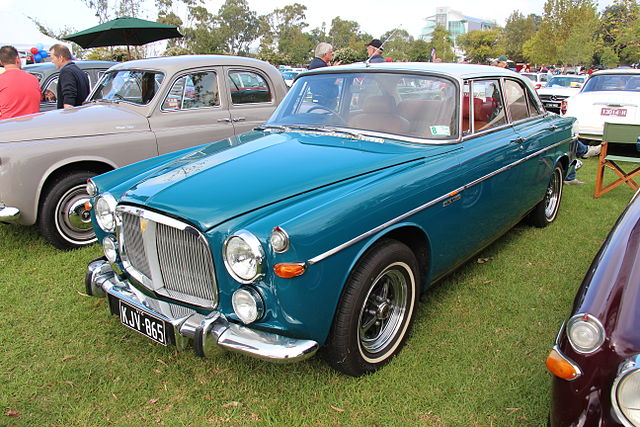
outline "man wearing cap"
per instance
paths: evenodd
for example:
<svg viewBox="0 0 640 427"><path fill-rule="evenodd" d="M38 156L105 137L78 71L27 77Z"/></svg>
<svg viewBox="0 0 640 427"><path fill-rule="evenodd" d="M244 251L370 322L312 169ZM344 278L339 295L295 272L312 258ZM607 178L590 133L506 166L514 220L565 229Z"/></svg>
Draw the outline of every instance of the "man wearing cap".
<svg viewBox="0 0 640 427"><path fill-rule="evenodd" d="M385 58L381 55L383 50L382 43L379 39L373 39L366 45L368 56L368 63L381 63L386 62Z"/></svg>
<svg viewBox="0 0 640 427"><path fill-rule="evenodd" d="M498 58L498 62L497 66L502 68L506 68L507 66L507 57L503 55Z"/></svg>

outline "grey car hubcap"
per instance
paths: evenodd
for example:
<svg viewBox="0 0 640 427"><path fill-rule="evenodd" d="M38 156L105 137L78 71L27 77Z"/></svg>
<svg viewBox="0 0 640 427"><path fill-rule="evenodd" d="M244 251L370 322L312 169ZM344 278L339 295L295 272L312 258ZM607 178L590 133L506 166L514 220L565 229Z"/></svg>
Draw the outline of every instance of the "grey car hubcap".
<svg viewBox="0 0 640 427"><path fill-rule="evenodd" d="M73 244L86 244L96 240L91 224L90 213L85 207L85 202L89 201L89 197L86 191L86 186L82 184L73 187L66 191L57 203L55 213L56 216L55 221L56 227L60 235L66 240Z"/></svg>

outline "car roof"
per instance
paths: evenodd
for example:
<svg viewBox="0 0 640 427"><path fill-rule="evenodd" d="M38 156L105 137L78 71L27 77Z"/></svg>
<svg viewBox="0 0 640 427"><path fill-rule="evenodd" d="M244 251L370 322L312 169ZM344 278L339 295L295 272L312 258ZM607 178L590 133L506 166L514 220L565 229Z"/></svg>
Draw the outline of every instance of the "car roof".
<svg viewBox="0 0 640 427"><path fill-rule="evenodd" d="M640 74L640 69L627 68L621 69L623 68L618 68L614 69L610 69L597 71L591 74L591 76L601 75L610 74L608 75L615 74L630 74L632 75L637 74L635 75Z"/></svg>
<svg viewBox="0 0 640 427"><path fill-rule="evenodd" d="M75 60L73 61L80 69L95 68L104 68L106 69L118 63L113 61L102 61L86 60L88 61L80 60ZM25 71L30 72L51 72L56 70L56 66L51 62L47 62L43 63L25 65L22 69Z"/></svg>
<svg viewBox="0 0 640 427"><path fill-rule="evenodd" d="M305 74L316 73L348 72L369 71L375 70L386 71L398 71L419 72L443 74L458 78L468 78L488 76L505 76L522 78L519 74L515 72L501 67L493 66L470 64L444 63L418 62L390 62L388 63L371 63L367 65L363 63L358 63L329 67L324 67L305 72Z"/></svg>
<svg viewBox="0 0 640 427"><path fill-rule="evenodd" d="M148 69L160 71L166 74L173 74L185 69L209 66L213 65L246 66L263 67L265 62L250 58L224 55L182 55L178 56L169 56L127 61L114 66L112 70L133 69Z"/></svg>

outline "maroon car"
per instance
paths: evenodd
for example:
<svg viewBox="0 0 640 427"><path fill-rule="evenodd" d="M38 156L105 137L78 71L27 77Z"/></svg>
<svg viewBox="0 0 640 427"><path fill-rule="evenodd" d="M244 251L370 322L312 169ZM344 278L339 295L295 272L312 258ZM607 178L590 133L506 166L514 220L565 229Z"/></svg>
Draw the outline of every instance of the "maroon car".
<svg viewBox="0 0 640 427"><path fill-rule="evenodd" d="M560 329L555 345L546 361L547 367L553 374L552 399L550 418L550 426L640 426L640 209L640 192L637 192L617 222L597 254L576 296L571 314Z"/></svg>

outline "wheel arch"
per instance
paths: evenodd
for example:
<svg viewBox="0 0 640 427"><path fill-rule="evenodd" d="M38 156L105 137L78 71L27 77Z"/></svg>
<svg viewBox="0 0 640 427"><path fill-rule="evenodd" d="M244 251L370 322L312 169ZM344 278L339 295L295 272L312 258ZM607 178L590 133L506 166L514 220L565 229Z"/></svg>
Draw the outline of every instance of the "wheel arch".
<svg viewBox="0 0 640 427"><path fill-rule="evenodd" d="M56 166L58 167L53 169L46 175L40 187L35 208L35 218L39 219L41 211L41 207L45 197L54 182L62 176L77 171L90 171L99 174L105 173L116 168L116 166L100 160L82 160Z"/></svg>

